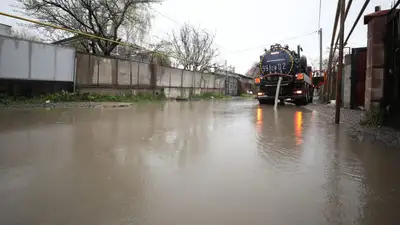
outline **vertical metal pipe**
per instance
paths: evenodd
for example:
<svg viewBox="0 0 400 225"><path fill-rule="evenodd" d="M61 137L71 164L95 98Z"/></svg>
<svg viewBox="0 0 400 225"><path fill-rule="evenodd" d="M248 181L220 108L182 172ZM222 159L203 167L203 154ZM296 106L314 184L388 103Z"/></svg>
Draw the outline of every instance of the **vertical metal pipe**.
<svg viewBox="0 0 400 225"><path fill-rule="evenodd" d="M282 79L282 77L279 77L279 78L278 82L275 96L275 100L274 109L276 110L279 99L278 100L279 95L280 87Z"/></svg>
<svg viewBox="0 0 400 225"><path fill-rule="evenodd" d="M341 11L340 22L340 26L339 37L340 35L339 44L339 49L338 70L336 82L336 106L335 119L335 123L338 124L340 123L340 117L341 97L341 83L343 71L343 60L344 40L344 36L345 16L345 0L341 0Z"/></svg>

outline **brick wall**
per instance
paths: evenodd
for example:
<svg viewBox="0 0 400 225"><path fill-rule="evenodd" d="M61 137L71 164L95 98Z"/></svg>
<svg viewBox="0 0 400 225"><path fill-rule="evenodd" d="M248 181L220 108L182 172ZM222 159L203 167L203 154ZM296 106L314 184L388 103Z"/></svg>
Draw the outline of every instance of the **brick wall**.
<svg viewBox="0 0 400 225"><path fill-rule="evenodd" d="M379 103L383 95L384 64L384 39L386 32L386 16L381 16L379 17L375 17L370 20L368 24L368 33L367 56L367 67L366 71L365 94L365 107L368 111L379 107Z"/></svg>

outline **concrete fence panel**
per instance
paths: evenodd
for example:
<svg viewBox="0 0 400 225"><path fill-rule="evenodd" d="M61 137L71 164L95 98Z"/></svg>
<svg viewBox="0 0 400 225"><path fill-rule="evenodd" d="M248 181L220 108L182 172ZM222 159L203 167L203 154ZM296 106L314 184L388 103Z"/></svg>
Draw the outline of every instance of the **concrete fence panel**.
<svg viewBox="0 0 400 225"><path fill-rule="evenodd" d="M115 61L115 59L104 58L100 57L96 57L96 61L98 69L98 84L112 85L113 64L113 61Z"/></svg>
<svg viewBox="0 0 400 225"><path fill-rule="evenodd" d="M123 86L127 85L131 85L131 75L134 73L131 73L130 62L126 60L118 60L118 72L117 77L118 85L123 85Z"/></svg>
<svg viewBox="0 0 400 225"><path fill-rule="evenodd" d="M69 48L48 44L31 41L5 36L0 36L0 78L9 79L35 80L40 81L61 81L74 82L75 72L75 51L73 48Z"/></svg>
<svg viewBox="0 0 400 225"><path fill-rule="evenodd" d="M194 72L194 86L192 87L199 88L201 87L202 79L203 74L198 72Z"/></svg>
<svg viewBox="0 0 400 225"><path fill-rule="evenodd" d="M138 68L139 74L139 85L150 85L151 77L151 73L150 64L144 63L139 63L139 70Z"/></svg>
<svg viewBox="0 0 400 225"><path fill-rule="evenodd" d="M66 48L61 48L55 47L56 59L55 75L54 79L62 81L74 81L75 77L75 55L75 51L74 49Z"/></svg>
<svg viewBox="0 0 400 225"><path fill-rule="evenodd" d="M157 66L156 73L157 78L156 76L157 83L156 81L157 86L162 87L169 87L171 82L171 73L172 71L165 67L159 66Z"/></svg>
<svg viewBox="0 0 400 225"><path fill-rule="evenodd" d="M179 69L172 68L168 68L168 69L171 73L171 77L170 75L171 81L170 86L173 87L180 87L182 82L182 78L183 70Z"/></svg>
<svg viewBox="0 0 400 225"><path fill-rule="evenodd" d="M55 48L54 46L46 45L40 45L34 44L36 45L32 45L31 60L31 78L39 80L53 80L55 75L54 73L56 66ZM44 64L45 62L47 62L45 67Z"/></svg>
<svg viewBox="0 0 400 225"><path fill-rule="evenodd" d="M77 54L76 61L76 83L79 85L85 85L92 84L92 79L91 75L93 75L93 66L90 65L90 55L81 54Z"/></svg>
<svg viewBox="0 0 400 225"><path fill-rule="evenodd" d="M139 77L140 67L140 63L136 62L137 61L133 61L129 63L131 64L132 77L132 84L133 86L138 85L139 85Z"/></svg>
<svg viewBox="0 0 400 225"><path fill-rule="evenodd" d="M184 70L183 73L183 78L182 87L193 87L193 83L194 73L192 71L188 71Z"/></svg>
<svg viewBox="0 0 400 225"><path fill-rule="evenodd" d="M30 46L29 42L16 39L7 38L0 36L0 78L9 79L29 79L30 75L30 64L29 62L31 57L29 51Z"/></svg>
<svg viewBox="0 0 400 225"><path fill-rule="evenodd" d="M201 87L202 88L213 89L214 87L214 85L215 75L207 74L203 74L203 81Z"/></svg>

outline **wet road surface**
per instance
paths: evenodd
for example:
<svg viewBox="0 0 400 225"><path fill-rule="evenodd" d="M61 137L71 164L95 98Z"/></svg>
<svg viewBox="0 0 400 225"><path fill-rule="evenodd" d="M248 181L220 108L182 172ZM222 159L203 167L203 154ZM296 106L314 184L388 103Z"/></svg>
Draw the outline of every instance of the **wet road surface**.
<svg viewBox="0 0 400 225"><path fill-rule="evenodd" d="M282 107L276 112L269 106L260 106L254 101L200 102L176 102L141 104L126 109L34 109L26 110L4 109L0 110L0 224L81 225L147 224L152 225L256 225L275 224L290 225L345 224L400 224L400 155L398 151L367 143L351 140L343 129L330 124L331 119L315 112L292 106Z"/></svg>

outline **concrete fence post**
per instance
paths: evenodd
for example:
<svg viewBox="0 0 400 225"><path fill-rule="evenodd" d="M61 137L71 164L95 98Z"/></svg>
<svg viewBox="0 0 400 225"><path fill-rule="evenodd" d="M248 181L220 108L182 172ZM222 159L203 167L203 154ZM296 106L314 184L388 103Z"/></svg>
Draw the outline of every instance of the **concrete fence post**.
<svg viewBox="0 0 400 225"><path fill-rule="evenodd" d="M101 85L100 84L99 79L99 75L100 71L99 73L100 69L100 61L98 57L96 57L97 67L97 86Z"/></svg>

